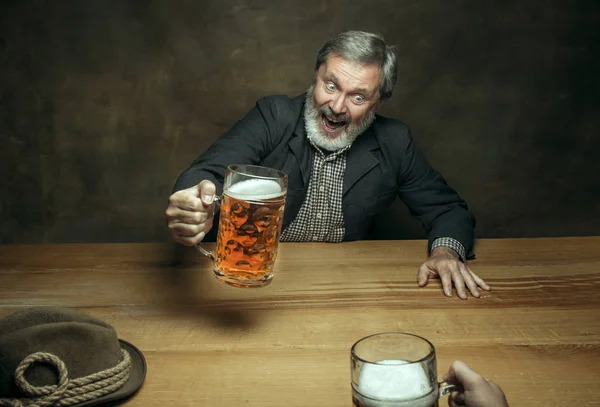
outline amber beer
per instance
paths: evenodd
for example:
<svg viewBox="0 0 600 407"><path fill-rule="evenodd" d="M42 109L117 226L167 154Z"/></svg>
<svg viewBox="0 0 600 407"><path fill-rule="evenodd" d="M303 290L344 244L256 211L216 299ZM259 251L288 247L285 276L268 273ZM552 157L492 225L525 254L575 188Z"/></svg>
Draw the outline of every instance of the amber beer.
<svg viewBox="0 0 600 407"><path fill-rule="evenodd" d="M353 407L438 407L438 393L437 388L432 389L431 382L421 364L415 364L400 360L383 360L373 364L364 364L360 371L357 384L353 384L352 389Z"/></svg>
<svg viewBox="0 0 600 407"><path fill-rule="evenodd" d="M286 191L279 183L271 179L251 178L236 183L226 188L222 199L214 267L215 275L219 280L232 285L242 287L260 287L270 283L273 276L273 268L277 252L284 210Z"/></svg>

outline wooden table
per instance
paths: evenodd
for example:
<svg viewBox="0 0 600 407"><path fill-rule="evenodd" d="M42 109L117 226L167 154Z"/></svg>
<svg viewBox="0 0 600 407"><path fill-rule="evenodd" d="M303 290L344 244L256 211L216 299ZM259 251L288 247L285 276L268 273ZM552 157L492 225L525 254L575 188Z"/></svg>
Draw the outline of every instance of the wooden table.
<svg viewBox="0 0 600 407"><path fill-rule="evenodd" d="M406 331L431 339L437 349L439 374L444 373L453 359L461 359L503 387L512 406L575 406L598 405L600 398L600 237L582 238L481 240L476 249L479 259L470 264L494 289L479 299L446 298L441 291L438 279L422 290L416 286L416 270L425 257L424 241L379 241L332 244L282 244L273 284L263 289L241 289L227 286L214 280L209 262L193 250L170 245L150 244L20 245L0 246L0 317L31 305L53 305L81 309L114 325L121 338L134 343L145 353L149 371L143 388L127 406L328 406L350 407L349 349L361 337L381 331Z"/></svg>

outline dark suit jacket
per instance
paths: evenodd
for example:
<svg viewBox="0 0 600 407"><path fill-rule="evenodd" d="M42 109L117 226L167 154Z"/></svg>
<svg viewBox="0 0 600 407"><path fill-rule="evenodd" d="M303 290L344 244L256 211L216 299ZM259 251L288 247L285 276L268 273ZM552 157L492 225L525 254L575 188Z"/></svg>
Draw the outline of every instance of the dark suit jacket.
<svg viewBox="0 0 600 407"><path fill-rule="evenodd" d="M344 240L356 240L364 237L374 216L392 203L397 195L406 204L412 215L420 220L429 235L429 248L436 237L451 237L461 242L465 247L469 258L474 257L472 251L475 221L466 204L453 189L448 186L442 176L432 168L413 142L408 127L401 122L377 115L372 126L356 140L348 152L342 200L345 228ZM281 170L288 174L288 191L283 224L283 229L294 220L306 196L311 170L313 149L306 138L303 115L305 94L292 99L285 96L273 96L260 99L254 108L192 163L190 167L182 173L175 184L174 191L190 187L205 179L213 181L217 187L217 193L221 195L225 169L230 164L256 164Z"/></svg>

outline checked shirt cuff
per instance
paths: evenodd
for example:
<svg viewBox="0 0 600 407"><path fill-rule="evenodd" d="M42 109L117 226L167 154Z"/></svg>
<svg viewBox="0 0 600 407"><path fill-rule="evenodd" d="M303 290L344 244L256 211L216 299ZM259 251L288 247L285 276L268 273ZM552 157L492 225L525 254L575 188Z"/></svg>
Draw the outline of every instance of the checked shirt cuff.
<svg viewBox="0 0 600 407"><path fill-rule="evenodd" d="M433 242L431 247L431 251L438 247L447 247L455 251L460 257L461 261L466 262L466 251L463 245L458 241L452 238L446 237L442 237L440 238L436 238Z"/></svg>

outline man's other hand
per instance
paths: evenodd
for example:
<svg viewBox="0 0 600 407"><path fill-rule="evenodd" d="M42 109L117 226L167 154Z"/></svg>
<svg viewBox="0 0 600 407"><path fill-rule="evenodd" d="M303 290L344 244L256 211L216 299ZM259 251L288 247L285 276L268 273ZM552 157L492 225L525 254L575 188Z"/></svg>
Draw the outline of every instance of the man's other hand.
<svg viewBox="0 0 600 407"><path fill-rule="evenodd" d="M443 290L448 297L452 297L452 288L453 284L460 299L467 299L466 289L468 289L474 297L480 297L480 293L479 288L488 291L491 289L484 281L471 270L467 264L460 261L458 254L452 249L445 247L438 247L432 251L430 256L419 269L417 275L418 285L422 287L426 286L430 278L441 278Z"/></svg>

